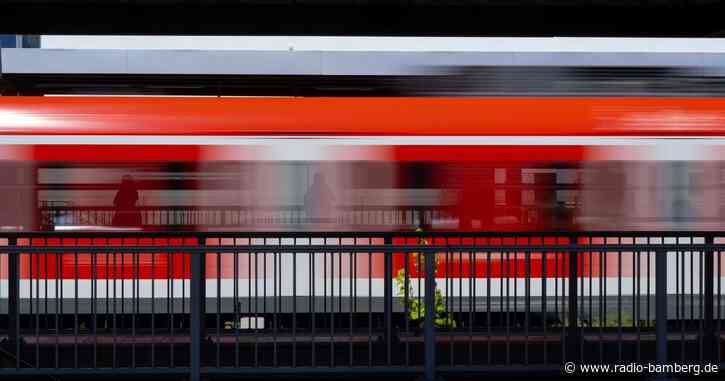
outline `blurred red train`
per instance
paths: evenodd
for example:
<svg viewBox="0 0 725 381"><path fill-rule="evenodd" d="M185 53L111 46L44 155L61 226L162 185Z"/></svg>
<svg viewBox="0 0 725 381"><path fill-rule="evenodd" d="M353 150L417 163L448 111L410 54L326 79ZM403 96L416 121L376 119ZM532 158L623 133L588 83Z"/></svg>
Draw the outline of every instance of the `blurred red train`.
<svg viewBox="0 0 725 381"><path fill-rule="evenodd" d="M1 97L0 102L0 225L5 232L119 230L280 232L279 244L290 231L408 231L422 226L425 230L467 231L717 230L723 228L723 157L725 145L725 100L716 98L223 98L123 97ZM90 297L92 265L89 257L55 257L66 276L31 268L29 258L23 261L22 290L47 277L84 280L78 297ZM341 258L320 262L318 269L348 265L354 260L358 278L374 277L375 285L360 292L373 297L382 296L382 258ZM182 290L189 285L182 265L171 273L167 257L148 254L141 261L141 281L175 278ZM207 276L216 279L218 257L223 296L232 295L233 258L212 256L207 262ZM105 257L94 263L106 278L131 278L124 268L107 273ZM236 273L239 278L265 278L243 262ZM476 277L518 277L485 268ZM48 245L63 243L26 238L17 244ZM308 285L304 277L321 276L308 267L300 282ZM551 265L548 276L555 278L565 275ZM168 295L170 286L161 285L155 295ZM246 282L240 282L239 295L250 292ZM351 273L338 272L335 279L351 278ZM632 282L632 270L625 267L622 273ZM618 276L616 263L606 274ZM342 296L351 290L337 289ZM113 244L110 239L95 244Z"/></svg>

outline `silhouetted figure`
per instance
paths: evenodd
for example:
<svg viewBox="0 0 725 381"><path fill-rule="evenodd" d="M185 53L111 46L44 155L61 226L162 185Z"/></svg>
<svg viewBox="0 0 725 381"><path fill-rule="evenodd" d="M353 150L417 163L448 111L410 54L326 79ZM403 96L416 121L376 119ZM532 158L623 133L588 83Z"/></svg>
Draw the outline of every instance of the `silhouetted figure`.
<svg viewBox="0 0 725 381"><path fill-rule="evenodd" d="M142 220L141 213L136 204L139 197L135 181L133 179L130 175L125 175L122 179L119 189L114 199L115 214L112 223L113 226L126 227L138 227L142 225Z"/></svg>
<svg viewBox="0 0 725 381"><path fill-rule="evenodd" d="M309 219L316 220L328 218L332 217L332 211L335 197L331 189L327 183L322 173L317 173L314 177L313 183L308 190L304 198L305 210Z"/></svg>
<svg viewBox="0 0 725 381"><path fill-rule="evenodd" d="M552 227L556 229L565 229L571 227L573 220L573 216L570 210L566 206L565 202L559 201L555 205L552 212Z"/></svg>

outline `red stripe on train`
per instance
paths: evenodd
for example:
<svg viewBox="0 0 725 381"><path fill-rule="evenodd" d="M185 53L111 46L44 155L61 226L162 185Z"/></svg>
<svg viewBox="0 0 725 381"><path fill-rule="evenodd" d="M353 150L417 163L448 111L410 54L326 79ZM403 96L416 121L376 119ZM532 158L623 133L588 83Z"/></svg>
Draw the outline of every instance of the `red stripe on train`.
<svg viewBox="0 0 725 381"><path fill-rule="evenodd" d="M0 101L0 111L9 117L0 118L0 133L16 135L40 134L73 135L371 135L484 135L593 136L616 135L689 135L722 136L725 132L725 102L722 98L680 97L474 97L467 98L439 97L356 97L344 98L316 97L272 98L212 98L46 97L3 97ZM671 120L688 122L674 124Z"/></svg>
<svg viewBox="0 0 725 381"><path fill-rule="evenodd" d="M106 253L96 254L94 263L93 255L81 252L22 254L20 263L21 279L94 279L171 279L189 279L190 253L141 253L136 255L129 253ZM528 263L524 252L470 252L438 253L437 277L466 278L483 278L492 277L523 278L528 273L531 278L550 277L564 277L568 275L568 254L560 252L531 252ZM22 238L17 241L19 246L158 246L165 247L198 245L198 240L194 238ZM327 275L335 277L349 277L351 266L357 278L382 278L384 274L383 253L374 253L369 267L367 254L327 254L319 253L315 256L317 265L335 269ZM619 277L621 260L621 276L633 277L633 267L639 256L640 266L646 266L646 254L618 253L599 253L581 252L579 258L578 275L586 277L598 277L602 275L602 263L606 262L606 277ZM536 238L518 237L496 238L453 238L428 239L429 243L437 245L543 245L566 244L570 241L566 237L550 237ZM241 278L272 277L273 253L249 254L240 246L237 258L237 276ZM218 278L229 279L234 277L234 253L206 253L206 276L210 279ZM405 253L395 253L393 259L394 275L405 268ZM409 276L415 278L422 277L421 271L417 271L416 256L408 253ZM7 279L7 254L0 254L0 278ZM256 273L248 265L256 260L260 269L265 258L268 264L266 274ZM418 244L418 238L393 238L393 244ZM7 240L1 240L0 246L7 246ZM593 244L602 243L592 239Z"/></svg>

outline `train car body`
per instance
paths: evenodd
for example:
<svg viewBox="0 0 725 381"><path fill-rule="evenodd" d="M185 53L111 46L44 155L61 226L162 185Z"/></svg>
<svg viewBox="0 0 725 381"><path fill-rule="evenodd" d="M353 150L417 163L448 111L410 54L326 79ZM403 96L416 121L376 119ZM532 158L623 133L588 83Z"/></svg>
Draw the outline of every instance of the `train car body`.
<svg viewBox="0 0 725 381"><path fill-rule="evenodd" d="M722 230L722 159L725 155L725 100L710 98L199 98L4 97L0 99L0 157L3 172L0 202L0 226L6 232L74 231L74 238L21 237L15 244L33 246L75 245L88 242L101 245L140 244L129 237L96 241L81 235L91 230L126 231L230 232L231 236L184 243L188 245L239 245L239 253L206 253L207 298L284 296L290 300L300 297L361 297L360 306L338 302L334 308L379 309L384 287L382 253L247 253L244 245L321 244L377 244L407 242L393 233L413 230L459 232L478 243L497 243L489 233L550 231L532 244L571 244L574 231ZM182 298L188 297L188 255L118 253L95 256L78 252L25 255L21 262L21 298L55 297L89 299L99 297ZM529 257L537 270L524 275L525 256L519 253L456 253L439 261L440 290L449 297L500 295L511 286L514 292L565 296L563 280L568 272L562 253L536 253ZM651 271L633 273L648 255L638 254L600 253L583 262L582 273L612 284L591 291L599 294L653 292ZM416 285L421 276L409 268L411 256L398 252L392 273L407 268ZM356 235L329 241L315 236L316 232L352 232ZM7 272L2 274L0 297L7 297ZM314 308L311 301L300 312ZM485 232L478 242L474 233ZM171 245L164 240L150 244Z"/></svg>

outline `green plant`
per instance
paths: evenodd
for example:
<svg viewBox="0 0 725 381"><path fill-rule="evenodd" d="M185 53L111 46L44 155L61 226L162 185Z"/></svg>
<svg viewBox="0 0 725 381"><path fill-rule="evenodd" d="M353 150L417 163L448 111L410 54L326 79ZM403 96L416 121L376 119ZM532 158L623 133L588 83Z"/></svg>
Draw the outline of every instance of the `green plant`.
<svg viewBox="0 0 725 381"><path fill-rule="evenodd" d="M405 297L407 287L407 298L404 298L402 302L407 308L409 319L422 325L425 318L426 311L425 304L422 298L416 295L415 289L410 286L410 281L406 282L406 273L405 268L398 270L395 279L397 287L398 295ZM456 328L457 324L451 313L447 311L441 291L436 287L434 299L434 326L442 328ZM405 260L409 260L413 263L408 267L418 274L422 273L418 267L418 263L425 263L425 255L432 255L435 262L433 267L437 269L439 262L438 256L433 253L426 254L422 253L410 253ZM424 245L428 244L427 240L420 238L419 243ZM416 232L422 233L422 229L417 228Z"/></svg>

